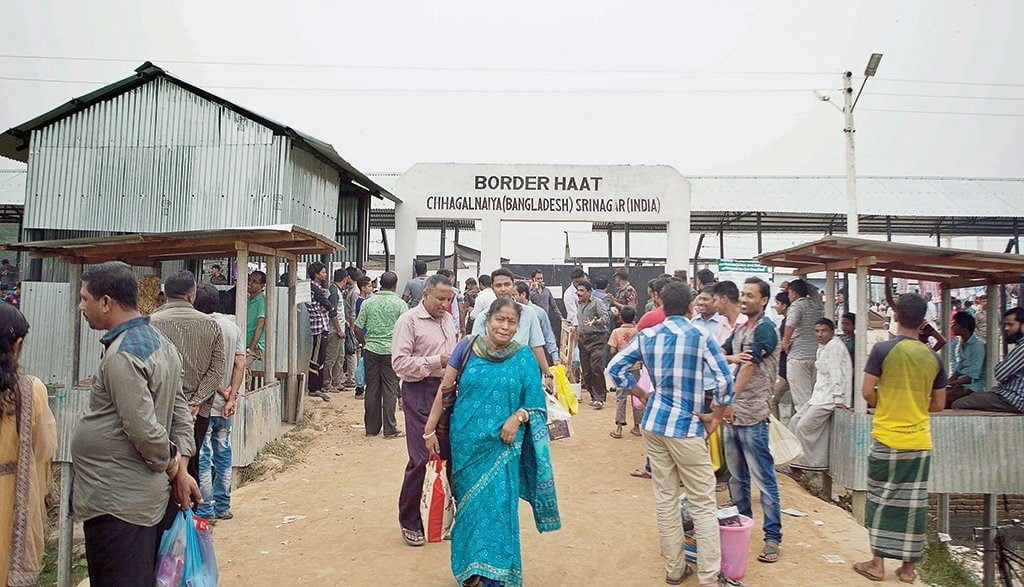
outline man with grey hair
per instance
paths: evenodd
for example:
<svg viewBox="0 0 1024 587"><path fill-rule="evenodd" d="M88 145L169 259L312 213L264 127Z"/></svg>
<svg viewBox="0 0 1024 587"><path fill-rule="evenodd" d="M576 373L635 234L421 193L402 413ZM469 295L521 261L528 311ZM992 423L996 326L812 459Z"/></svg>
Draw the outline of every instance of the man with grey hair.
<svg viewBox="0 0 1024 587"><path fill-rule="evenodd" d="M446 309L455 295L450 280L442 275L433 275L425 281L422 301L400 317L394 325L392 363L395 371L402 380L402 393L409 457L399 501L399 520L404 540L411 546L421 546L424 542L423 526L419 508L425 473L429 455L423 440L424 428L451 354L458 341L458 333ZM442 454L448 455L447 440L442 437ZM363 304L362 316L375 297Z"/></svg>

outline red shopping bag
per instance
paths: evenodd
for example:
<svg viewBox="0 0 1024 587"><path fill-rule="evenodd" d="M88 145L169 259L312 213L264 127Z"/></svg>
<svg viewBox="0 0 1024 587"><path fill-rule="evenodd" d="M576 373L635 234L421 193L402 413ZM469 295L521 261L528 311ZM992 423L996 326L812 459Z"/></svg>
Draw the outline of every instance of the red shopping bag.
<svg viewBox="0 0 1024 587"><path fill-rule="evenodd" d="M427 464L420 509L427 542L441 542L449 533L454 517L454 501L451 491L446 471L447 461L440 459L431 459Z"/></svg>

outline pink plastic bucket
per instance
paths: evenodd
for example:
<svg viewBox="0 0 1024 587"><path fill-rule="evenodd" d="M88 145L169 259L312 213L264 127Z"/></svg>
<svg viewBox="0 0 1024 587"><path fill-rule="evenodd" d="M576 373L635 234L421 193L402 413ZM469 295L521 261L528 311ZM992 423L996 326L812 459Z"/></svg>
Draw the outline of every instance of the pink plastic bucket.
<svg viewBox="0 0 1024 587"><path fill-rule="evenodd" d="M753 525L753 519L740 515L742 526L720 526L721 558L721 570L729 579L740 580L745 574Z"/></svg>

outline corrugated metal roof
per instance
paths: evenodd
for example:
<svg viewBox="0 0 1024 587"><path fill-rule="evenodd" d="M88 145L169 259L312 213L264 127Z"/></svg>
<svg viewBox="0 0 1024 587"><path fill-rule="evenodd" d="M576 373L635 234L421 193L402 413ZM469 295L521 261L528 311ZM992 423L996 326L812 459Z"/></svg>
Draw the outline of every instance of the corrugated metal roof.
<svg viewBox="0 0 1024 587"><path fill-rule="evenodd" d="M0 155L22 162L28 162L30 135L32 131L48 126L84 109L122 94L158 78L164 78L204 98L222 105L272 130L277 134L288 136L297 145L309 151L339 170L343 176L372 194L398 201L394 195L382 188L342 158L330 144L232 103L168 73L148 61L135 70L136 74L74 99L50 111L0 134Z"/></svg>
<svg viewBox="0 0 1024 587"><path fill-rule="evenodd" d="M25 200L26 172L23 170L0 170L0 206L24 206Z"/></svg>

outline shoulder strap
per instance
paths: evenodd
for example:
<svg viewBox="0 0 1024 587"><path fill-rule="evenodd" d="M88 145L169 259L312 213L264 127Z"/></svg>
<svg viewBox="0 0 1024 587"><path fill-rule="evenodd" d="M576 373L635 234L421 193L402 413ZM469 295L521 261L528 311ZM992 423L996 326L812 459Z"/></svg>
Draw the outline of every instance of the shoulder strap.
<svg viewBox="0 0 1024 587"><path fill-rule="evenodd" d="M466 349L459 361L459 366L457 370L456 383L458 382L464 370L473 351L473 347L479 335L472 335L467 339L467 344Z"/></svg>

